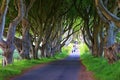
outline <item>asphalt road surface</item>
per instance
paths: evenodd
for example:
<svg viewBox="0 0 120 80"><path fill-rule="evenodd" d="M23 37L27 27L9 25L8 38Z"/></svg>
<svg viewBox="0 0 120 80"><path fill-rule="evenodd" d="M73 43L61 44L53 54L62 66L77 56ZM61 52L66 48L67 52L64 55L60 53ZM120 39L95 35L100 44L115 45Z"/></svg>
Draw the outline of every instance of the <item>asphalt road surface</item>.
<svg viewBox="0 0 120 80"><path fill-rule="evenodd" d="M79 80L78 77L79 79L80 66L80 62L79 58L80 59L78 54L76 51L75 53L71 53L69 57L63 60L56 61L44 66L45 67L42 67L29 71L18 77L11 80Z"/></svg>

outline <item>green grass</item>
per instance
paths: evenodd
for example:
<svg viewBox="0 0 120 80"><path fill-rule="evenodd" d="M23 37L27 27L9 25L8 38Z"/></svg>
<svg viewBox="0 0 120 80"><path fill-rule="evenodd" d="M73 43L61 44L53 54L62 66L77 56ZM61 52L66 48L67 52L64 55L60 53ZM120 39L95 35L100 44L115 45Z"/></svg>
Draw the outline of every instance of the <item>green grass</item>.
<svg viewBox="0 0 120 80"><path fill-rule="evenodd" d="M80 55L81 55L89 51L88 47L83 43L82 42L79 46L80 51Z"/></svg>
<svg viewBox="0 0 120 80"><path fill-rule="evenodd" d="M108 64L107 60L104 58L99 58L93 57L90 53L89 55L89 51L88 53L81 55L81 59L83 63L87 68L89 70L93 72L96 79L97 80L120 80L120 61L118 61L113 64Z"/></svg>
<svg viewBox="0 0 120 80"><path fill-rule="evenodd" d="M101 57L97 58L99 57L93 57L90 53L86 45L84 44L80 44L81 48L80 46L80 54L81 52L80 58L85 66L86 66L87 70L92 71L94 75L96 80L120 80L120 60L112 64L109 64L107 60L105 58Z"/></svg>
<svg viewBox="0 0 120 80"><path fill-rule="evenodd" d="M39 64L51 62L57 60L62 59L66 57L67 57L68 54L71 48L70 47L69 45L67 48L63 48L61 53L56 54L54 57L48 58L42 58L39 60L15 60L15 62L14 63L9 65L5 67L2 67L0 64L0 80L7 80L9 77L14 76L19 74L24 70L31 67ZM18 55L17 54L13 55L17 57Z"/></svg>

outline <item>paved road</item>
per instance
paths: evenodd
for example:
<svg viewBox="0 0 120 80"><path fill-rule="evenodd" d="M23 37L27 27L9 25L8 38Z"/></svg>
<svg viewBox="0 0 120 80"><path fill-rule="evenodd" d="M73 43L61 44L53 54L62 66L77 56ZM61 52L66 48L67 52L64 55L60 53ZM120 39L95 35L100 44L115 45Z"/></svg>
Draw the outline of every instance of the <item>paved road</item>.
<svg viewBox="0 0 120 80"><path fill-rule="evenodd" d="M37 69L30 71L22 75L21 76L11 80L78 80L78 78L80 70L80 64L79 55L75 53L73 54L72 52L69 57L64 60L60 60L60 61L53 62L43 67L41 67Z"/></svg>

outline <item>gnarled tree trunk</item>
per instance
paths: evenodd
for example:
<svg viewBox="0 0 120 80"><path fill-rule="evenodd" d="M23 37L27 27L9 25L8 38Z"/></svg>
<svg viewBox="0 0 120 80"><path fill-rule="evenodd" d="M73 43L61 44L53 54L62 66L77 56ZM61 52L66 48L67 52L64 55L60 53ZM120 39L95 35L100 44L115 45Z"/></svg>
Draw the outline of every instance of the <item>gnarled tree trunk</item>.
<svg viewBox="0 0 120 80"><path fill-rule="evenodd" d="M30 38L29 31L30 25L27 19L24 18L22 21L22 28L23 32L22 39L22 50L21 55L23 59L30 59L29 52L30 54L30 46L31 48L30 42Z"/></svg>
<svg viewBox="0 0 120 80"><path fill-rule="evenodd" d="M13 53L15 48L14 45L14 39L16 28L16 27L20 22L22 19L24 15L23 5L23 1L22 0L18 0L17 4L18 2L18 15L9 25L8 33L7 36L7 40L5 41L1 41L0 43L4 45L3 46L1 45L3 52L3 57L4 55L3 59L3 63L4 61L3 65L6 65L12 63L13 59ZM3 24L6 24L4 22L3 20Z"/></svg>
<svg viewBox="0 0 120 80"><path fill-rule="evenodd" d="M41 36L39 36L35 42L34 50L33 57L34 59L38 59L38 52L39 48L41 48L40 45L41 40ZM41 50L41 49L40 49L40 50Z"/></svg>
<svg viewBox="0 0 120 80"><path fill-rule="evenodd" d="M107 45L105 46L109 46L108 47L114 44L115 42L115 36L114 38L115 34L114 36L114 30L115 26L113 22L111 21L110 20L109 25L107 31Z"/></svg>
<svg viewBox="0 0 120 80"><path fill-rule="evenodd" d="M2 3L0 10L0 47L4 52L7 47L7 43L3 40L2 36L3 38L3 33L5 25L6 17L7 12L8 8L9 0L3 0ZM4 57L5 56L7 55L3 54L3 63L3 67L5 64L6 66L8 62L6 58L7 57Z"/></svg>
<svg viewBox="0 0 120 80"><path fill-rule="evenodd" d="M25 11L26 9L25 14L25 15L23 19L22 20L22 50L21 55L23 59L30 59L30 51L33 51L31 50L30 50L32 46L31 43L30 33L29 32L30 28L30 24L28 18L28 13L31 8L32 7L34 2L35 2L35 0L31 0L28 6L26 6Z"/></svg>

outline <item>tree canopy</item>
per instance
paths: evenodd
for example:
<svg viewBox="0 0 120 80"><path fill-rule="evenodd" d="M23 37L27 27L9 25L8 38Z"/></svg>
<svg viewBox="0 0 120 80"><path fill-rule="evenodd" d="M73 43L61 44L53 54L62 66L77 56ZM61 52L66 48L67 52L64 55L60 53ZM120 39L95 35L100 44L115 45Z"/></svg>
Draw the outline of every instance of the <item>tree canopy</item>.
<svg viewBox="0 0 120 80"><path fill-rule="evenodd" d="M83 37L84 41L93 55L96 56L102 56L102 55L104 51L104 47L108 47L112 46L115 42L119 42L119 29L120 25L119 20L120 22L119 16L120 16L119 11L120 5L119 0L104 0L106 1L100 0L1 0L0 3L0 46L3 51L4 63L5 64L13 63L12 62L12 58L14 49L17 49L22 59L28 59L32 58L37 59L38 57L38 50L42 51L41 52L41 56L44 57L48 57L52 56L58 52L60 52L62 47L65 45L68 40L70 41L76 39L74 38L78 38Z"/></svg>

